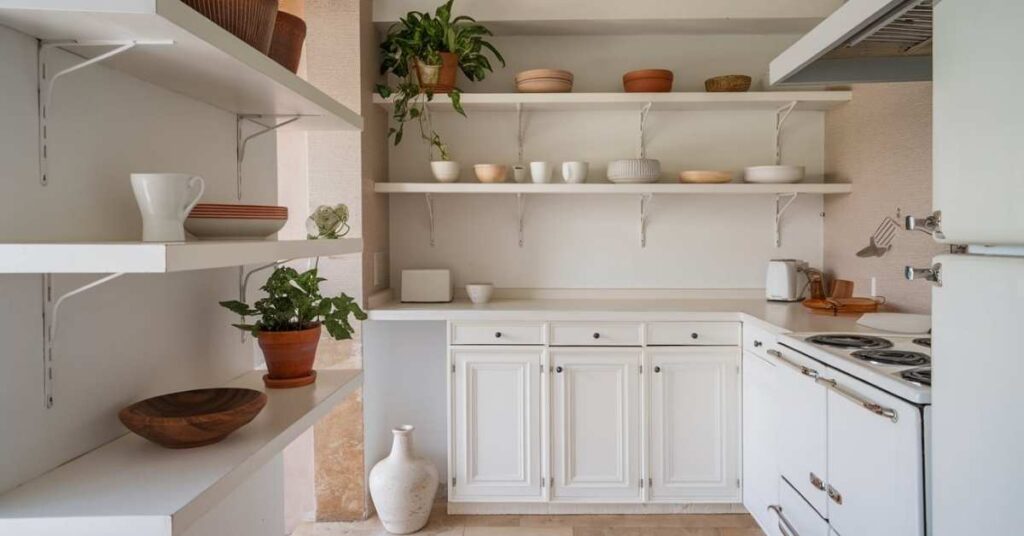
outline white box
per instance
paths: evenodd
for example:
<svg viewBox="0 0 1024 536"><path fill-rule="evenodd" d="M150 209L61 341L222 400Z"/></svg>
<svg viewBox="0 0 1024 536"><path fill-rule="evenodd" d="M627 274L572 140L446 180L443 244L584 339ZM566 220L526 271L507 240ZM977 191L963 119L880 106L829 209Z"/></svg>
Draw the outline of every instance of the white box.
<svg viewBox="0 0 1024 536"><path fill-rule="evenodd" d="M428 270L403 270L401 285L401 302L410 303L447 303L453 301L453 294L450 271L446 269L432 269Z"/></svg>

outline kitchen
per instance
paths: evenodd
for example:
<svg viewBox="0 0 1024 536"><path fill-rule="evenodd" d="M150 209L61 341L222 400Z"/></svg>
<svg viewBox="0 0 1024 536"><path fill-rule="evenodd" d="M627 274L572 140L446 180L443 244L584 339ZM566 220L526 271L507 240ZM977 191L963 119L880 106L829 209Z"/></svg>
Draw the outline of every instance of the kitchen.
<svg viewBox="0 0 1024 536"><path fill-rule="evenodd" d="M3 253L7 350L0 449L12 463L0 473L0 532L16 534L373 534L377 533L542 534L642 533L911 535L1014 533L1020 470L1012 446L1024 433L1011 412L1022 371L1018 363L1024 222L1014 209L1024 181L1010 155L1024 138L1013 58L1024 46L1007 28L1024 13L1012 2L858 0L610 3L454 2L452 14L495 35L467 33L478 55L461 58L454 93L415 60L387 61L407 46L400 34L412 10L441 18L434 1L279 2L308 25L301 64L260 53L177 0L149 5L0 1L7 175ZM254 417L217 444L171 451L146 441L118 411L155 394L228 385L264 394ZM241 334L229 325L262 313L257 287L290 296L285 268L319 271L329 305L314 368L293 379L262 378L272 315ZM161 235L135 185L177 180L179 201L204 201L182 215L187 240ZM275 220L276 239L213 241L219 220ZM145 323L122 314L147 302ZM143 493L136 482L167 481Z"/></svg>

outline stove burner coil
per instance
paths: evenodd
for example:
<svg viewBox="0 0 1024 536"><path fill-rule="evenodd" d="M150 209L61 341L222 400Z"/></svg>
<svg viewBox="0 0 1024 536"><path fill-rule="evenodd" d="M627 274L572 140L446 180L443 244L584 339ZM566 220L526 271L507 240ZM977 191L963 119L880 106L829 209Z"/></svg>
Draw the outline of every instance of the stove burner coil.
<svg viewBox="0 0 1024 536"><path fill-rule="evenodd" d="M810 343L833 347L848 349L885 349L894 346L891 342L883 338L865 335L849 334L827 334L807 337L805 341Z"/></svg>

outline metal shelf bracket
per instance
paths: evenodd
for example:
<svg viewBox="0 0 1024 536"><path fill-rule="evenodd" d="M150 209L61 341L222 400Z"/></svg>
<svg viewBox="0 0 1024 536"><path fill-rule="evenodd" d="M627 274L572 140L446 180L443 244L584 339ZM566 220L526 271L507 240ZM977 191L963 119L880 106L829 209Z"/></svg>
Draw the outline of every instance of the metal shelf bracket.
<svg viewBox="0 0 1024 536"><path fill-rule="evenodd" d="M43 274L42 291L43 309L42 313L43 325L43 387L45 408L50 409L54 404L53 384L54 380L53 370L54 366L53 351L57 340L59 312L62 304L69 298L125 275L124 273L115 273L101 278L63 294L55 300L53 299L52 274Z"/></svg>
<svg viewBox="0 0 1024 536"><path fill-rule="evenodd" d="M653 194L642 194L640 197L640 219L639 223L640 243L641 248L645 248L647 240L646 236L648 219L650 214L651 206L653 202L654 196Z"/></svg>
<svg viewBox="0 0 1024 536"><path fill-rule="evenodd" d="M777 194L775 197L775 210L774 231L775 245L777 248L781 246L781 224L782 218L787 209L789 208L799 195L798 193L794 193L790 194ZM783 200L786 196L788 198L784 203Z"/></svg>
<svg viewBox="0 0 1024 536"><path fill-rule="evenodd" d="M302 116L301 115L285 116L289 118L275 124L267 124L261 120L267 117L279 117L277 116L267 116L256 114L240 114L236 116L236 188L237 200L242 201L242 166L245 156L246 147L249 141L278 129L299 120ZM260 127L259 130L247 136L243 137L243 125L246 120Z"/></svg>
<svg viewBox="0 0 1024 536"><path fill-rule="evenodd" d="M131 40L110 40L80 41L70 40L48 41L39 40L37 48L37 73L39 144L39 169L41 186L47 186L49 181L48 160L49 156L48 131L49 113L56 81L66 75L95 64L125 52L137 46L174 45L173 40L155 40L151 41ZM116 47L111 50L80 62L51 75L48 63L49 51L58 48L73 48L76 47Z"/></svg>
<svg viewBox="0 0 1024 536"><path fill-rule="evenodd" d="M516 193L517 203L518 225L518 245L521 249L524 245L524 226L525 204L526 199L523 193Z"/></svg>
<svg viewBox="0 0 1024 536"><path fill-rule="evenodd" d="M517 123L517 165L523 165L524 146L525 134L525 126L522 103L516 103Z"/></svg>
<svg viewBox="0 0 1024 536"><path fill-rule="evenodd" d="M775 152L775 164L780 166L782 161L781 136L783 125L797 105L798 101L793 101L776 110L776 125L774 138Z"/></svg>
<svg viewBox="0 0 1024 536"><path fill-rule="evenodd" d="M432 194L426 192L425 199L427 208L429 224L429 239L430 247L435 247L435 219L434 200Z"/></svg>
<svg viewBox="0 0 1024 536"><path fill-rule="evenodd" d="M639 158L646 158L646 151L645 134L646 122L653 103L649 102L640 110L640 118L639 125L640 129L639 134Z"/></svg>

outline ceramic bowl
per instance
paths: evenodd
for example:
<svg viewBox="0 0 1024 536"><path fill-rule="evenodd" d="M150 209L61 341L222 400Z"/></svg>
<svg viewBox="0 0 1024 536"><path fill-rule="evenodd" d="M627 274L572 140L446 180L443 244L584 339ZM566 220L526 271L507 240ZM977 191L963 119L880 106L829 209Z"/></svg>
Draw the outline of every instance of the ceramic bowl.
<svg viewBox="0 0 1024 536"><path fill-rule="evenodd" d="M680 172L679 179L681 183L728 183L732 181L732 172L728 171L706 170L689 170Z"/></svg>
<svg viewBox="0 0 1024 536"><path fill-rule="evenodd" d="M489 284L466 284L466 291L472 304L484 304L489 302L493 294L494 286L488 283Z"/></svg>
<svg viewBox="0 0 1024 536"><path fill-rule="evenodd" d="M805 166L779 165L768 165L766 166L754 166L745 168L744 177L744 181L752 183L793 183L801 181L805 175Z"/></svg>
<svg viewBox="0 0 1024 536"><path fill-rule="evenodd" d="M166 448L189 448L207 445L220 441L239 428L250 422L260 413L267 401L267 396L262 392L250 389L228 388L216 388L185 391L167 394L140 401L121 410L118 418L131 431Z"/></svg>
<svg viewBox="0 0 1024 536"><path fill-rule="evenodd" d="M660 161L655 159L645 159L633 159L617 160L610 162L607 171L607 176L608 180L614 183L650 183L655 182L659 179L661 171Z"/></svg>
<svg viewBox="0 0 1024 536"><path fill-rule="evenodd" d="M430 164L431 170L434 177L438 182L447 183L455 182L458 180L460 173L460 166L458 162L450 161L432 161Z"/></svg>
<svg viewBox="0 0 1024 536"><path fill-rule="evenodd" d="M574 78L573 74L569 71L549 69L533 69L518 73L515 77L516 88L518 92L529 93L552 93L571 92Z"/></svg>
<svg viewBox="0 0 1024 536"><path fill-rule="evenodd" d="M627 72L623 77L623 86L625 92L671 92L674 76L672 71L661 69L645 69Z"/></svg>
<svg viewBox="0 0 1024 536"><path fill-rule="evenodd" d="M505 181L507 174L508 167L506 165L496 164L478 164L474 166L474 172L478 180L482 183L500 183Z"/></svg>
<svg viewBox="0 0 1024 536"><path fill-rule="evenodd" d="M266 239L281 230L287 222L287 218L259 218L201 217L189 216L184 223L185 229L197 238L204 240L255 240Z"/></svg>

